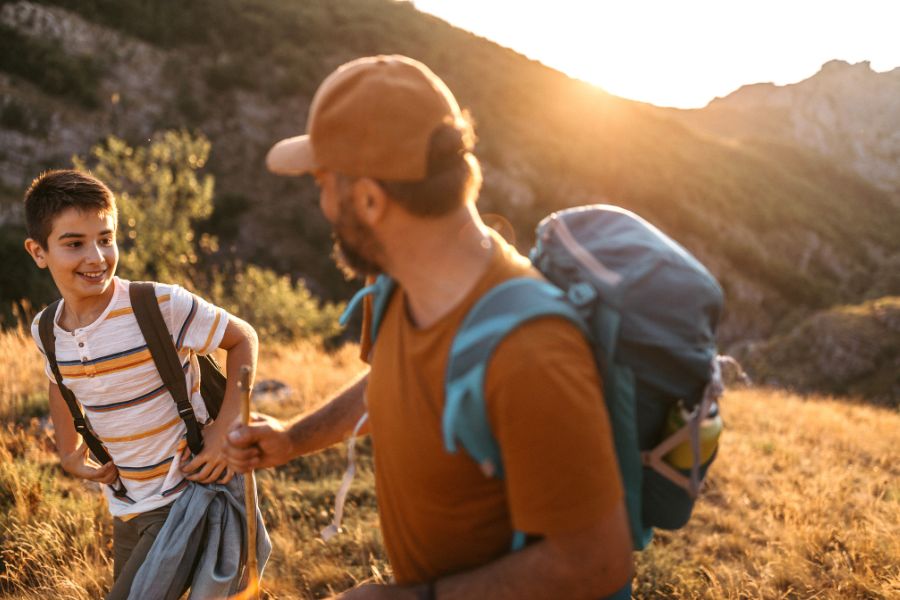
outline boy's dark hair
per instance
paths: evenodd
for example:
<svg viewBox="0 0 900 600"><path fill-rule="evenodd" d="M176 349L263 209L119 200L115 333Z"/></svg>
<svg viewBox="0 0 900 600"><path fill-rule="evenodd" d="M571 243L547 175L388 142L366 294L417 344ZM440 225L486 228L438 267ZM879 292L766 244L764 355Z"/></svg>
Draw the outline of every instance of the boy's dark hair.
<svg viewBox="0 0 900 600"><path fill-rule="evenodd" d="M450 125L443 125L433 132L430 142L426 178L420 181L386 181L382 180L378 182L391 198L397 201L410 213L422 217L436 217L445 215L477 195L482 179L480 166L477 159L471 152L474 142L474 135L470 126L463 130Z"/></svg>
<svg viewBox="0 0 900 600"><path fill-rule="evenodd" d="M70 169L47 171L35 178L25 193L24 201L27 235L46 249L49 235L52 229L54 219L62 212L70 208L84 211L93 209L105 214L111 214L115 222L117 211L114 194L102 181L87 173Z"/></svg>

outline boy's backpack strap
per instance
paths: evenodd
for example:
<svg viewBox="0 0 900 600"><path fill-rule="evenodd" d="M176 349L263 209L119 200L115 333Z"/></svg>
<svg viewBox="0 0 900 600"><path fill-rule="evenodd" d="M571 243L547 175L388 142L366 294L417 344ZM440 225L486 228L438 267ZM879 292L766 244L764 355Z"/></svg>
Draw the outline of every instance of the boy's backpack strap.
<svg viewBox="0 0 900 600"><path fill-rule="evenodd" d="M396 284L394 280L387 275L383 274L378 276L373 283L362 288L352 297L339 320L340 325L345 326L353 314L360 308L365 297L372 295L373 306L370 331L370 342L375 343L380 326Z"/></svg>
<svg viewBox="0 0 900 600"><path fill-rule="evenodd" d="M510 279L497 286L484 295L468 313L456 335L451 346L446 375L445 403L442 426L445 448L450 452L455 452L459 443L479 465L487 476L503 477L503 470L499 447L490 429L487 417L483 390L487 366L495 349L508 334L524 323L539 317L556 316L569 320L587 335L588 329L575 308L565 300L565 292L545 281L528 277Z"/></svg>
<svg viewBox="0 0 900 600"><path fill-rule="evenodd" d="M54 320L60 301L58 300L48 306L41 315L39 322L39 335L50 367L63 398L73 418L75 429L82 437L95 458L102 464L106 464L112 460L106 449L88 425L86 419L78 402L72 391L64 385L62 376L56 359L55 348Z"/></svg>
<svg viewBox="0 0 900 600"><path fill-rule="evenodd" d="M174 342L161 312L154 287L153 282L131 282L129 286L129 295L134 314L145 340L161 379L175 401L179 415L185 423L187 434L187 444L194 456L199 454L203 447L201 429L189 400L183 367L177 353Z"/></svg>

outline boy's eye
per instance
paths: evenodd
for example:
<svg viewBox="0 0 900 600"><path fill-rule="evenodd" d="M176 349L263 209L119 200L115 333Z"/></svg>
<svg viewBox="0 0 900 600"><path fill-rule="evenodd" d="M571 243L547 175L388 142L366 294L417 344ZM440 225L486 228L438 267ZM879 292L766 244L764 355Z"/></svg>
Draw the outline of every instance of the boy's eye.
<svg viewBox="0 0 900 600"><path fill-rule="evenodd" d="M100 241L102 245L109 246L113 244L115 239L111 238L104 238Z"/></svg>
<svg viewBox="0 0 900 600"><path fill-rule="evenodd" d="M67 247L74 248L80 247L82 243L79 241L74 241L66 244Z"/></svg>

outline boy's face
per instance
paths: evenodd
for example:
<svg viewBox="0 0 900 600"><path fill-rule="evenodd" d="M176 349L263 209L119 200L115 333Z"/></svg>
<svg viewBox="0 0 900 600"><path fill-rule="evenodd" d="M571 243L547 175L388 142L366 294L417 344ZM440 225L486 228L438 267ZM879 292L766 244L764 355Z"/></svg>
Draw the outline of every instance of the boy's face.
<svg viewBox="0 0 900 600"><path fill-rule="evenodd" d="M26 248L40 268L48 268L63 298L70 302L104 295L109 291L119 258L115 236L116 224L113 216L95 211L79 211L73 207L62 212L54 219L52 229L48 237L46 248L42 248L36 240L29 238L25 243Z"/></svg>

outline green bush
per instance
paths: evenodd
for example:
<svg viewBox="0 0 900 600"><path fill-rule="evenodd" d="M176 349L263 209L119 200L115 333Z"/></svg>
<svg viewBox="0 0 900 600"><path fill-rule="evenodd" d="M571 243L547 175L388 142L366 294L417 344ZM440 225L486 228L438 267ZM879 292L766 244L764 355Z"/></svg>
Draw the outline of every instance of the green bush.
<svg viewBox="0 0 900 600"><path fill-rule="evenodd" d="M280 275L271 270L251 265L236 267L232 273L219 272L214 274L210 288L207 292L208 299L252 324L262 339L285 341L302 338L316 338L324 340L340 333L338 318L343 310L343 304L320 304L311 294L302 282L292 283L288 276Z"/></svg>

